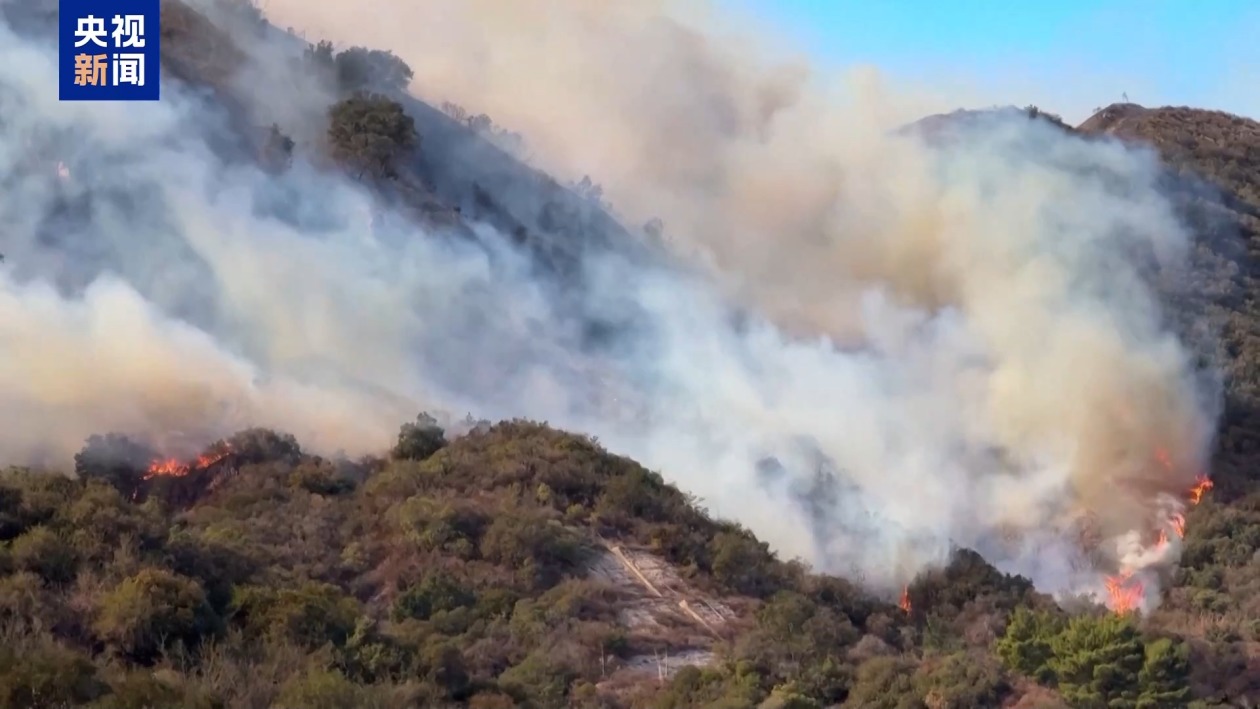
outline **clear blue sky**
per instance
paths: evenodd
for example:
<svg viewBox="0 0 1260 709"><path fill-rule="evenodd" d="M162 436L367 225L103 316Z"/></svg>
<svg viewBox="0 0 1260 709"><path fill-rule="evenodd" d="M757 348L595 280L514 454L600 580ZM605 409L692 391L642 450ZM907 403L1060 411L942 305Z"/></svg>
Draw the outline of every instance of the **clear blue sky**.
<svg viewBox="0 0 1260 709"><path fill-rule="evenodd" d="M894 78L921 83L962 82L994 103L1038 104L1073 120L1084 119L1093 107L1120 101L1122 92L1143 105L1183 104L1232 111L1260 119L1260 0L729 0L778 25L799 50L831 69L860 64L876 65Z"/></svg>

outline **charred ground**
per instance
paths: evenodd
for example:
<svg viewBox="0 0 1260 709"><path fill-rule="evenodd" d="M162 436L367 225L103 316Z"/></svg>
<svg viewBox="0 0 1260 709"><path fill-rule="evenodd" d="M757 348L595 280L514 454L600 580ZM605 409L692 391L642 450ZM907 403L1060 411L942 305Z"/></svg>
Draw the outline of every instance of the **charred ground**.
<svg viewBox="0 0 1260 709"><path fill-rule="evenodd" d="M1068 612L964 549L947 568L914 581L901 604L777 558L745 529L713 518L656 474L588 439L529 422L465 422L456 433L425 417L403 426L389 456L338 462L306 454L292 436L265 430L246 430L187 461L165 462L142 444L112 435L88 440L71 476L13 469L0 475L0 705L20 707L540 707L880 707L895 708L1252 706L1260 697L1260 488L1252 472L1260 439L1260 307L1255 302L1255 254L1260 248L1260 123L1197 109L1116 105L1075 128L1032 110L1084 139L1112 137L1152 144L1170 165L1169 186L1198 237L1190 281L1169 284L1169 299L1187 334L1206 328L1204 360L1227 373L1225 412L1213 471L1219 484L1188 516L1184 560L1159 609L1149 617L1117 616L1083 602ZM612 218L593 183L564 187L512 156L521 139L458 107L434 108L402 93L411 70L387 52L307 44L268 25L248 5L228 4L206 14L173 0L164 2L163 59L174 79L204 92L206 104L224 112L223 149L279 171L297 154L370 184L384 212L403 214L445 238L471 239L473 220L488 221L526 247L581 314L581 253L594 249L648 259L660 225L629 231ZM313 131L285 130L242 98L238 76L250 32L286 35L313 83L335 96ZM617 330L606 323L588 323L595 338ZM939 117L928 126L947 130L951 117Z"/></svg>

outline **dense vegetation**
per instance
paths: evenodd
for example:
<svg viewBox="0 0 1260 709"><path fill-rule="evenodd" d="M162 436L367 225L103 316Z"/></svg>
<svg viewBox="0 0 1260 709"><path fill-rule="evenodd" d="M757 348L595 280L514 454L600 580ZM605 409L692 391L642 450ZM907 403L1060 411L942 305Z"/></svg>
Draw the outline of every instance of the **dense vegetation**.
<svg viewBox="0 0 1260 709"><path fill-rule="evenodd" d="M1253 301L1251 253L1260 250L1257 123L1183 108L1152 111L1122 106L1106 109L1075 131L1152 142L1181 176L1206 180L1228 199L1181 186L1182 206L1200 236L1187 315L1217 325L1224 344L1214 356L1228 374L1226 414L1214 467L1219 487L1188 514L1183 563L1154 614L1117 616L1085 603L1068 611L964 549L947 568L920 577L907 590L907 607L777 557L743 528L711 517L655 473L605 451L594 441L529 422L468 422L469 433L454 437L425 415L400 427L397 445L384 457L350 461L313 457L288 435L254 428L208 447L198 461L151 470L158 454L120 435L93 437L76 458L74 476L18 468L0 474L0 707L170 708L510 707L972 709L979 707L1157 709L1251 706L1260 698L1260 489L1251 470L1260 437L1260 313ZM383 195L426 200L425 152L433 145L403 101L413 71L389 52L312 44L300 60L313 81L331 93L319 155ZM639 590L591 572L614 544L666 561L689 587L734 609L733 618L712 633L669 623L646 633L633 619ZM224 91L245 54L205 27L206 18L173 0L163 0L163 59L179 79ZM282 171L301 147L269 120L251 134L260 165ZM482 116L450 104L442 109L457 125L510 152L521 152L523 139ZM474 202L515 237L542 228L522 223L476 185ZM583 230L592 219L556 197L545 214L557 233ZM604 208L599 187L588 179L572 186L584 208ZM700 650L713 653L679 670L658 658ZM234 3L252 33L267 29L248 4ZM1062 122L1031 107L1029 117Z"/></svg>
<svg viewBox="0 0 1260 709"><path fill-rule="evenodd" d="M27 469L0 474L0 706L197 707L811 707L968 708L1008 704L1023 707L1188 707L1193 696L1238 698L1254 691L1247 657L1260 632L1254 597L1230 589L1257 586L1252 550L1260 534L1260 510L1202 504L1191 519L1186 565L1165 609L1146 619L1089 609L1069 616L1020 578L1001 575L975 554L961 551L950 567L918 579L909 589L909 613L847 583L782 561L737 525L712 519L652 471L603 451L594 441L527 422L483 423L451 442L431 417L404 425L389 457L350 462L307 456L292 437L264 430L246 430L207 449L196 464L149 475L154 453L120 436L93 437L76 458L76 479ZM686 581L742 610L713 643L718 656L709 667L685 668L666 678L633 667L632 657L685 647L682 635L642 636L624 622L628 590L590 575L589 564L607 542L648 550L674 565Z"/></svg>

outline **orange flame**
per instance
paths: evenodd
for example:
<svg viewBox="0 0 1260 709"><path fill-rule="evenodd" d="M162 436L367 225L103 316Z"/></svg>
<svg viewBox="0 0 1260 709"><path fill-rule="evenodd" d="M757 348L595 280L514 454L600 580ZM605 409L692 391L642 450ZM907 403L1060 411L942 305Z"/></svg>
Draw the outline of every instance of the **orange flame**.
<svg viewBox="0 0 1260 709"><path fill-rule="evenodd" d="M1109 607L1118 614L1130 613L1138 608L1144 595L1144 587L1141 581L1132 579L1130 574L1123 573L1117 576L1109 576L1104 579L1104 584L1109 597Z"/></svg>
<svg viewBox="0 0 1260 709"><path fill-rule="evenodd" d="M1170 520L1173 530L1179 538L1184 538L1185 532L1185 519L1183 515L1179 513L1175 513L1171 516Z"/></svg>
<svg viewBox="0 0 1260 709"><path fill-rule="evenodd" d="M1158 538L1156 544L1157 549L1161 551L1168 545L1168 538L1166 530L1160 529L1158 532Z"/></svg>
<svg viewBox="0 0 1260 709"><path fill-rule="evenodd" d="M182 463L176 459L165 459L154 461L149 467L144 477L145 480L163 476L170 477L184 477L194 470L205 469L225 458L232 450L226 444L221 450L203 454L189 463Z"/></svg>
<svg viewBox="0 0 1260 709"><path fill-rule="evenodd" d="M1196 484L1188 491L1188 497L1191 504L1195 505L1199 504L1204 494L1214 487L1214 483L1206 476L1201 474L1197 476Z"/></svg>
<svg viewBox="0 0 1260 709"><path fill-rule="evenodd" d="M904 587L898 604L903 612L910 613L912 607L907 586Z"/></svg>

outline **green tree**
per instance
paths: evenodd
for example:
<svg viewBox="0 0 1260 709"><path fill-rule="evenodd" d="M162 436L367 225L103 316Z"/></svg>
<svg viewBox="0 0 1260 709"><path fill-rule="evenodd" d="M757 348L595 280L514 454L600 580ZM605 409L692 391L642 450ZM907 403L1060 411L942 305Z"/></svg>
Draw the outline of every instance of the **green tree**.
<svg viewBox="0 0 1260 709"><path fill-rule="evenodd" d="M902 658L890 657L874 657L859 666L852 689L843 706L847 709L924 709L923 704L913 684L914 665Z"/></svg>
<svg viewBox="0 0 1260 709"><path fill-rule="evenodd" d="M1161 638L1148 643L1145 648L1145 658L1139 677L1141 692L1137 702L1137 709L1174 709L1186 706L1191 694L1189 683L1190 668L1189 649L1185 643L1166 638Z"/></svg>
<svg viewBox="0 0 1260 709"><path fill-rule="evenodd" d="M115 488L100 482L93 482L84 486L78 498L66 504L58 515L58 520L69 532L69 539L85 563L108 561L125 540L135 544L139 551L153 551L161 547L167 533L165 521L153 509L133 504L122 496Z"/></svg>
<svg viewBox="0 0 1260 709"><path fill-rule="evenodd" d="M242 624L254 637L266 637L293 643L312 649L328 643L339 646L344 644L354 629L360 614L357 603L330 584L308 582L295 589L277 589L259 586L236 588L230 608L232 620Z"/></svg>
<svg viewBox="0 0 1260 709"><path fill-rule="evenodd" d="M328 137L333 156L344 164L360 178L369 174L378 178L396 178L398 164L404 155L418 147L419 141L413 120L398 103L384 96L373 94L358 94L337 103L330 108Z"/></svg>
<svg viewBox="0 0 1260 709"><path fill-rule="evenodd" d="M1053 656L1052 641L1064 629L1061 617L1045 611L1034 611L1021 606L1012 613L1004 635L996 644L996 652L1007 667L1043 683L1052 682L1054 675L1051 662Z"/></svg>
<svg viewBox="0 0 1260 709"><path fill-rule="evenodd" d="M0 706L27 709L59 709L70 706L80 706L101 696L108 688L98 679L92 662L81 653L48 640L33 640L16 645L12 643L0 644Z"/></svg>
<svg viewBox="0 0 1260 709"><path fill-rule="evenodd" d="M1052 656L1050 663L1062 695L1073 706L1082 709L1133 709L1138 697L1139 674L1145 662L1145 649L1140 633L1129 616L1107 614L1099 617L1083 616L1074 618L1051 642Z"/></svg>
<svg viewBox="0 0 1260 709"><path fill-rule="evenodd" d="M521 662L505 671L499 678L500 686L517 698L529 701L534 707L562 707L569 687L576 677L572 670L556 660L550 653L540 649L530 654Z"/></svg>
<svg viewBox="0 0 1260 709"><path fill-rule="evenodd" d="M131 658L140 662L149 662L155 659L167 645L178 640L190 647L214 629L216 619L201 587L194 581L162 569L148 568L122 581L103 598L94 628L98 636Z"/></svg>
<svg viewBox="0 0 1260 709"><path fill-rule="evenodd" d="M375 683L402 676L408 667L411 659L410 649L389 635L380 632L376 622L363 616L357 622L354 630L339 653L338 665L349 679L364 683Z"/></svg>
<svg viewBox="0 0 1260 709"><path fill-rule="evenodd" d="M563 570L575 566L582 551L581 543L571 531L541 516L523 511L503 514L495 519L485 531L480 544L481 556L490 561L516 570L519 577L537 590L551 587L558 581Z"/></svg>
<svg viewBox="0 0 1260 709"><path fill-rule="evenodd" d="M249 428L236 433L225 442L234 463L238 465L280 462L295 464L302 458L302 449L293 435L264 428Z"/></svg>
<svg viewBox="0 0 1260 709"><path fill-rule="evenodd" d="M792 684L776 687L766 699L759 705L757 709L822 709L822 705L817 700L800 693Z"/></svg>
<svg viewBox="0 0 1260 709"><path fill-rule="evenodd" d="M393 614L396 621L408 618L427 620L435 613L475 605L476 597L457 583L450 575L442 572L436 572L425 577L420 583L413 586L399 596L394 605Z"/></svg>
<svg viewBox="0 0 1260 709"><path fill-rule="evenodd" d="M73 580L77 573L80 560L70 542L61 534L46 526L38 526L31 529L13 541L11 551L13 563L18 570L25 570L36 574L50 584L65 584Z"/></svg>
<svg viewBox="0 0 1260 709"><path fill-rule="evenodd" d="M434 685L441 687L447 699L459 700L465 697L470 687L470 678L462 653L457 645L450 641L441 640L428 644L421 649L416 662L418 674Z"/></svg>
<svg viewBox="0 0 1260 709"><path fill-rule="evenodd" d="M361 689L338 671L317 669L305 672L292 678L284 684L273 706L277 709L346 709L353 707L362 706L363 693Z"/></svg>
<svg viewBox="0 0 1260 709"><path fill-rule="evenodd" d="M924 663L916 674L914 683L929 709L974 709L982 707L997 707L1010 689L994 660L986 655L960 652L941 657L935 657Z"/></svg>
<svg viewBox="0 0 1260 709"><path fill-rule="evenodd" d="M109 679L110 694L93 705L93 709L150 709L154 707L179 707L183 709L209 709L209 702L190 701L188 697L182 696L180 688L167 681L163 681L151 671L132 671Z"/></svg>
<svg viewBox="0 0 1260 709"><path fill-rule="evenodd" d="M394 459L407 460L425 460L447 445L444 431L433 416L422 412L414 422L405 423L400 429L396 444L390 453Z"/></svg>
<svg viewBox="0 0 1260 709"><path fill-rule="evenodd" d="M348 93L367 91L386 93L401 93L407 88L414 76L413 70L400 58L389 51L369 49L362 47L353 47L336 55L334 62L338 86L341 91Z"/></svg>
<svg viewBox="0 0 1260 709"><path fill-rule="evenodd" d="M712 561L712 572L715 579L737 592L755 596L764 596L772 592L780 585L774 576L775 560L767 545L741 531L720 532L713 539L710 545Z"/></svg>

